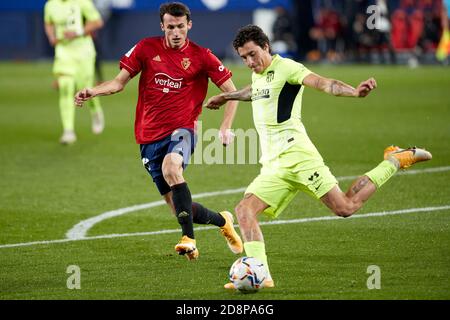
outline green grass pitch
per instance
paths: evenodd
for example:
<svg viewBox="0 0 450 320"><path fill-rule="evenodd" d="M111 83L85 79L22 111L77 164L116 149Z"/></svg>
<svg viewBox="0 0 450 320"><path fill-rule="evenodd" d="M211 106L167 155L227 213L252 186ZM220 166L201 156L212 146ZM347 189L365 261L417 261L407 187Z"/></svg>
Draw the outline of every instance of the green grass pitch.
<svg viewBox="0 0 450 320"><path fill-rule="evenodd" d="M412 174L396 175L375 194L357 215L413 209L410 213L353 219L317 220L295 223L263 226L268 256L276 287L248 295L223 290L229 268L236 258L228 249L217 229L199 230L196 234L201 259L190 263L174 253L174 247L181 233L147 233L180 228L166 206L157 206L136 211L99 222L88 231L88 237L116 234L131 234L127 237L93 238L81 241L50 242L66 238L66 232L80 222L106 212L161 200L156 189L142 166L133 132L134 111L137 98L137 79L131 81L125 91L115 96L102 98L106 120L106 131L100 136L91 135L89 111L78 109L76 125L78 142L69 148L57 144L61 131L56 91L52 89L51 63L0 63L0 245L0 299L213 299L224 300L259 299L450 299L450 84L449 69L441 67L421 67L413 70L402 67L382 66L307 66L317 73L355 85L371 76L377 79L379 88L365 99L334 98L307 88L304 93L303 120L310 136L336 177L356 176L365 173L381 161L383 149L390 144L424 146L433 153L433 161L414 166ZM185 173L192 194L245 188L259 172L259 164L229 165L192 164ZM319 202L301 193L278 219L285 220L334 216ZM197 199L205 205L218 210L232 210L242 196L242 191ZM241 102L233 128L252 129L251 109L248 103ZM201 118L204 130L219 127L222 111L204 110ZM68 290L66 283L71 274L65 272L70 265L80 266L81 289ZM236 85L241 87L249 82L251 73L241 65L231 67ZM368 290L369 265L379 266L381 273L381 288ZM105 69L108 78L117 73L117 64L106 64ZM340 187L345 190L352 181L344 178ZM212 86L209 95L219 91Z"/></svg>

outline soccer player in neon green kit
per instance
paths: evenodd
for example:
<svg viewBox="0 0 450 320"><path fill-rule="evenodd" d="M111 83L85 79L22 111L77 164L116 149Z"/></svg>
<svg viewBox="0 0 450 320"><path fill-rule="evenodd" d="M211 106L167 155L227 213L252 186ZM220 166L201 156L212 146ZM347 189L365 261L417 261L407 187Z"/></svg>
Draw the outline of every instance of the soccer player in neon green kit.
<svg viewBox="0 0 450 320"><path fill-rule="evenodd" d="M59 105L63 129L63 134L60 139L61 144L73 144L76 140L75 127L75 108L73 97L77 89L93 85L96 54L92 38L90 34L104 26L100 15L91 0L49 0L45 5L44 11L45 31L51 45L55 47L55 56L53 68L53 73L58 82L59 96ZM89 102L92 119L92 130L94 134L100 134L104 128L104 116L98 97Z"/></svg>
<svg viewBox="0 0 450 320"><path fill-rule="evenodd" d="M423 149L415 148L401 149L395 146L387 147L384 152L384 160L379 165L356 180L346 193L342 192L335 177L331 173L314 145L309 138L301 119L302 95L305 86L313 88L335 96L352 97L364 97L377 87L375 79L371 78L360 83L356 88L337 80L322 77L312 72L300 63L271 54L269 39L260 28L252 24L240 29L232 44L247 66L252 69L252 84L239 91L222 93L211 98L203 105L212 109L216 109L229 100L252 101L254 123L260 138L262 153L260 161L262 165L261 172L248 187L243 198L235 209L244 243L245 254L261 260L267 268L268 276L264 283L265 287L274 287L274 282L269 271L263 236L258 221L258 215L264 213L275 219L287 206L300 190L320 200L338 216L347 217L355 213L374 192L400 169L406 168L417 162L431 159L431 153ZM233 283L226 283L225 288L234 288Z"/></svg>

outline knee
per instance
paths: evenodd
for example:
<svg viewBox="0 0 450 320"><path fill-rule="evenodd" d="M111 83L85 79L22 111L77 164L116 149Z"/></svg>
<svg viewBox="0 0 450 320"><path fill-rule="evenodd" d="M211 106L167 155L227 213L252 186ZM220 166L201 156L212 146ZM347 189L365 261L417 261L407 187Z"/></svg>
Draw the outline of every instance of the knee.
<svg viewBox="0 0 450 320"><path fill-rule="evenodd" d="M162 171L164 179L171 185L177 184L179 179L182 175L181 168L177 165L171 162L165 162L162 167Z"/></svg>
<svg viewBox="0 0 450 320"><path fill-rule="evenodd" d="M235 208L235 211L237 219L240 220L243 218L245 210L245 205L241 202L243 201L239 202Z"/></svg>
<svg viewBox="0 0 450 320"><path fill-rule="evenodd" d="M63 75L58 77L58 82L59 92L61 96L69 95L71 99L75 89L75 82L74 78L70 76Z"/></svg>
<svg viewBox="0 0 450 320"><path fill-rule="evenodd" d="M235 207L235 211L237 219L240 225L247 225L248 223L256 218L256 213L252 212L252 208L247 204L246 205L245 201L242 201L238 203L239 204Z"/></svg>

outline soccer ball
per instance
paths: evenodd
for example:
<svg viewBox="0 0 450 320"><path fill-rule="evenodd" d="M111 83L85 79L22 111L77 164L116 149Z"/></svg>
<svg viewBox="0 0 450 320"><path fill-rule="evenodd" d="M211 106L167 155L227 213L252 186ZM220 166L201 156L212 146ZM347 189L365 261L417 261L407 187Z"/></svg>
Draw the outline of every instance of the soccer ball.
<svg viewBox="0 0 450 320"><path fill-rule="evenodd" d="M244 293L252 293L258 291L261 287L263 289L264 281L267 277L267 271L263 263L257 259L253 257L241 257L233 263L230 269L229 276L230 281L233 283L236 289Z"/></svg>

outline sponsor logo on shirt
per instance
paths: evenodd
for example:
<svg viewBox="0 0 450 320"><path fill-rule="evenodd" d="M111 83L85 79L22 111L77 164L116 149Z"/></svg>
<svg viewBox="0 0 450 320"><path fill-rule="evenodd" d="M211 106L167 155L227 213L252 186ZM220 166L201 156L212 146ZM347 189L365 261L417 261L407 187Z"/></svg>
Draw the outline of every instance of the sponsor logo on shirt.
<svg viewBox="0 0 450 320"><path fill-rule="evenodd" d="M257 89L252 92L252 98L251 96L252 101L255 101L261 99L266 99L270 98L270 89Z"/></svg>
<svg viewBox="0 0 450 320"><path fill-rule="evenodd" d="M176 79L164 73L157 73L154 78L155 84L160 87L163 92L166 93L170 92L172 88L173 89L178 90L176 89L181 89L183 80L183 78Z"/></svg>

